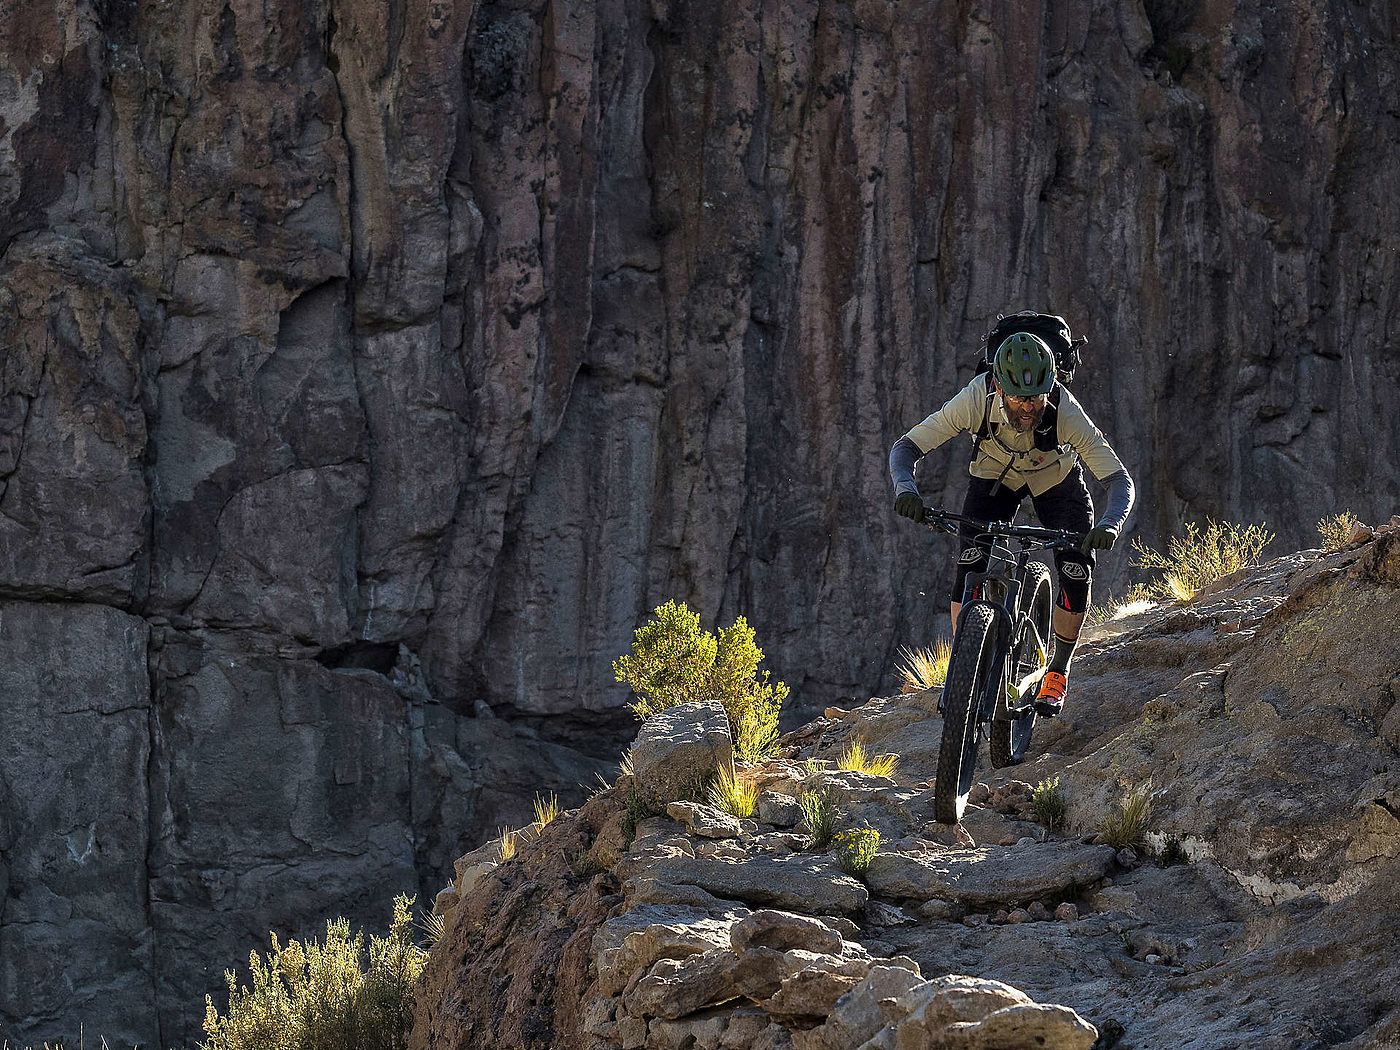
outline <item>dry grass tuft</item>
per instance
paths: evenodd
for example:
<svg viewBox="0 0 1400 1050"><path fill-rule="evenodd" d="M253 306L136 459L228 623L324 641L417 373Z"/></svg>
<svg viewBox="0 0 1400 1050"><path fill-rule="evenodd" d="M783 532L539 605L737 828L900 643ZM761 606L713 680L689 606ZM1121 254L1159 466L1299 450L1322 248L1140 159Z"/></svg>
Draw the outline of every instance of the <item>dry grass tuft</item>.
<svg viewBox="0 0 1400 1050"><path fill-rule="evenodd" d="M727 769L721 768L709 791L710 804L740 819L751 817L756 809L759 791L755 783L742 777L731 776Z"/></svg>
<svg viewBox="0 0 1400 1050"><path fill-rule="evenodd" d="M951 647L948 642L940 641L931 647L901 648L899 654L901 661L896 670L901 677L905 692L915 692L944 685L951 656Z"/></svg>
<svg viewBox="0 0 1400 1050"><path fill-rule="evenodd" d="M892 779L898 766L898 757L892 754L875 755L869 752L861 740L857 739L851 742L841 754L837 762L837 769L844 771L853 771Z"/></svg>
<svg viewBox="0 0 1400 1050"><path fill-rule="evenodd" d="M1147 826L1152 810L1151 799L1151 780L1149 779L1126 793L1121 800L1117 810L1106 817L1100 829L1105 842L1117 848L1141 849L1144 843Z"/></svg>
<svg viewBox="0 0 1400 1050"><path fill-rule="evenodd" d="M499 835L499 844L500 860L504 862L513 859L516 853L517 845L517 834L507 827L501 827Z"/></svg>
<svg viewBox="0 0 1400 1050"><path fill-rule="evenodd" d="M1085 626L1090 627L1104 624L1120 617L1131 615L1143 611L1152 604L1153 598L1147 587L1141 584L1133 584L1121 598L1110 595L1102 601L1095 601L1090 607L1085 619Z"/></svg>
<svg viewBox="0 0 1400 1050"><path fill-rule="evenodd" d="M557 793L551 792L547 798L537 794L533 804L535 823L542 828L550 823L558 816L560 809Z"/></svg>

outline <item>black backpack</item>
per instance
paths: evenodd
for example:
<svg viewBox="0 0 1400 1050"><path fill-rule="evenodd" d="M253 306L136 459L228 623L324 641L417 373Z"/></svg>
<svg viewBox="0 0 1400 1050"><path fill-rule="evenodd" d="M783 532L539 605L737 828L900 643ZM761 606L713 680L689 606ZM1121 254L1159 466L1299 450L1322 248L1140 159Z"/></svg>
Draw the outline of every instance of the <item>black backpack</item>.
<svg viewBox="0 0 1400 1050"><path fill-rule="evenodd" d="M990 370L992 359L997 349L1006 338L1018 332L1030 333L1044 341L1054 355L1058 381L1067 384L1073 381L1075 371L1080 362L1082 348L1087 342L1087 338L1072 339L1067 323L1061 316L1028 311L1022 311L1009 315L1000 315L992 330L985 336L981 350L981 361L976 374Z"/></svg>
<svg viewBox="0 0 1400 1050"><path fill-rule="evenodd" d="M1087 343L1087 338L1073 339L1066 321L1061 316L1029 311L1021 311L1010 315L1000 315L992 330L984 337L979 364L973 376L990 372L992 359L997 349L1006 338L1018 332L1027 332L1040 338L1051 350L1056 362L1057 384L1049 394L1046 412L1040 427L1035 431L1035 448L1041 451L1055 451L1058 447L1058 408L1060 383L1071 383L1080 360L1082 347ZM981 424L974 436L974 452L990 434L989 423L994 394L989 390Z"/></svg>

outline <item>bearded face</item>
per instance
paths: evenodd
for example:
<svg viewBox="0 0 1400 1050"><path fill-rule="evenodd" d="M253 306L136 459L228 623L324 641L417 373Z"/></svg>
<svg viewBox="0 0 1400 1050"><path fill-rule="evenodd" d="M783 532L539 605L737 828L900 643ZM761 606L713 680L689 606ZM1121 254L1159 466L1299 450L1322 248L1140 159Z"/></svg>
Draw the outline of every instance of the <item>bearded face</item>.
<svg viewBox="0 0 1400 1050"><path fill-rule="evenodd" d="M1043 394L1028 398L1018 398L1002 393L1002 406L1006 416L1014 430L1020 433L1031 432L1039 426L1043 418L1047 404L1047 396Z"/></svg>

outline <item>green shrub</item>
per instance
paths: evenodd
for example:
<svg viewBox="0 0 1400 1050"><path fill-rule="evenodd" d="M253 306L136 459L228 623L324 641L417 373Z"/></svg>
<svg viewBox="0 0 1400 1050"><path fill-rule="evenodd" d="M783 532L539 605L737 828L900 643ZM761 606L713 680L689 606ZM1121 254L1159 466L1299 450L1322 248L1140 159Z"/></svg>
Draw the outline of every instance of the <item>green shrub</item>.
<svg viewBox="0 0 1400 1050"><path fill-rule="evenodd" d="M834 832L837 813L835 805L829 791L804 791L798 798L811 838L808 848L813 851L823 850L830 844Z"/></svg>
<svg viewBox="0 0 1400 1050"><path fill-rule="evenodd" d="M1158 859L1164 867L1190 863L1190 857L1181 840L1176 835L1166 837Z"/></svg>
<svg viewBox="0 0 1400 1050"><path fill-rule="evenodd" d="M1193 523L1186 525L1186 536L1171 538L1165 555L1145 546L1140 539L1134 541L1135 566L1160 573L1157 578L1144 586L1150 596L1167 600L1189 601L1199 589L1245 567L1257 564L1264 549L1275 537L1261 525L1241 526L1209 520L1204 531Z"/></svg>
<svg viewBox="0 0 1400 1050"><path fill-rule="evenodd" d="M881 838L878 830L867 828L860 828L840 832L834 835L833 839L838 867L846 874L859 877L864 875L877 852Z"/></svg>
<svg viewBox="0 0 1400 1050"><path fill-rule="evenodd" d="M1032 809L1039 822L1050 830L1058 829L1064 825L1068 807L1066 797L1060 785L1060 778L1057 776L1051 779L1043 780L1032 790L1031 801Z"/></svg>
<svg viewBox="0 0 1400 1050"><path fill-rule="evenodd" d="M238 985L233 971L225 973L229 991L228 1015L220 1017L211 997L206 997L205 1050L403 1050L413 1007L412 988L426 961L427 953L413 944L410 935L412 897L402 896L395 899L394 918L387 937L370 936L367 952L362 931L351 938L348 919L328 920L325 943L289 941L284 948L272 933L272 951L262 960L255 950L249 957L253 988Z"/></svg>
<svg viewBox="0 0 1400 1050"><path fill-rule="evenodd" d="M627 684L639 698L628 706L640 719L681 704L719 700L727 712L738 755L747 762L770 756L775 751L780 708L789 691L784 682L769 682L769 672L756 669L764 656L743 616L716 636L700 627L700 618L684 604L670 601L656 608L652 619L636 630L631 652L613 663L616 680Z"/></svg>

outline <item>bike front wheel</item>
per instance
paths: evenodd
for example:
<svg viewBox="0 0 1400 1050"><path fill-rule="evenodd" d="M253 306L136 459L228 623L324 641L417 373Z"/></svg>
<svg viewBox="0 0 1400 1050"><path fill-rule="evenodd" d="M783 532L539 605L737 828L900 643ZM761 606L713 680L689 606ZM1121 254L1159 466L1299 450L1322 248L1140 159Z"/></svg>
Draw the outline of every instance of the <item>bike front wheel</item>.
<svg viewBox="0 0 1400 1050"><path fill-rule="evenodd" d="M996 628L994 611L986 605L969 605L962 613L942 695L943 725L935 787L935 819L946 824L957 824L961 819L974 779L978 748L978 729L984 691L992 677L996 658Z"/></svg>
<svg viewBox="0 0 1400 1050"><path fill-rule="evenodd" d="M1017 681L1043 668L1048 657L1053 608L1052 588L1048 567L1033 561L1029 567L1023 592L1022 609L1012 643L1012 671ZM1018 719L993 721L989 734L991 764L997 768L1021 763L1028 748L1036 721L1034 710ZM1021 704L1019 696L1013 703Z"/></svg>

